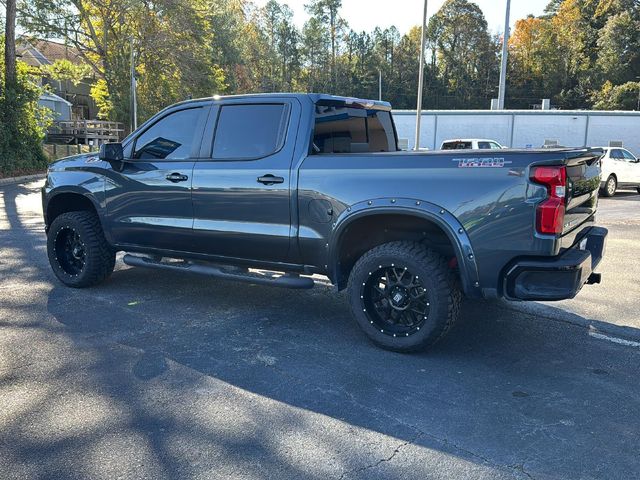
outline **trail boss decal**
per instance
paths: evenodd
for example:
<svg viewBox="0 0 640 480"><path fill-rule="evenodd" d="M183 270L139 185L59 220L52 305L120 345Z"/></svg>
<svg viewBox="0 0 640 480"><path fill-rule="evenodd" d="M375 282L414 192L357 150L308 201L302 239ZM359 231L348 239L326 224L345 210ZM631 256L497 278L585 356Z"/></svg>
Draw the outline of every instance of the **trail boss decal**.
<svg viewBox="0 0 640 480"><path fill-rule="evenodd" d="M457 162L459 168L501 168L507 165L512 163L512 161L505 161L505 159L500 157L494 158L456 158L452 159L453 162Z"/></svg>

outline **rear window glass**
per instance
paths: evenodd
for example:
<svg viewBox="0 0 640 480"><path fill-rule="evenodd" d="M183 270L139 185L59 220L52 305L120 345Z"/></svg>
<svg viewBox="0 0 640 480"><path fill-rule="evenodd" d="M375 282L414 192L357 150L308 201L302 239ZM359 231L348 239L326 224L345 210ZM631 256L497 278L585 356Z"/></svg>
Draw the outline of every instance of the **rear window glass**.
<svg viewBox="0 0 640 480"><path fill-rule="evenodd" d="M319 154L336 153L357 153L397 151L396 137L390 112L377 110L346 107L327 106L317 105L313 145L314 152Z"/></svg>
<svg viewBox="0 0 640 480"><path fill-rule="evenodd" d="M288 117L287 109L284 104L222 105L219 115L214 141L213 154L214 159L254 159L264 157L273 154L281 148Z"/></svg>

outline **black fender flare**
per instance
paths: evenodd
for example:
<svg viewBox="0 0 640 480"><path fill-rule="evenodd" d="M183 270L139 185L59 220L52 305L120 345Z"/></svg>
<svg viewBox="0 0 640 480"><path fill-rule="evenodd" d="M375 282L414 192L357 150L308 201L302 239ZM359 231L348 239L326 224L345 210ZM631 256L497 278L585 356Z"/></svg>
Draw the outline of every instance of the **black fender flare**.
<svg viewBox="0 0 640 480"><path fill-rule="evenodd" d="M43 214L47 231L49 226L48 217L48 208L52 201L61 195L69 194L81 196L90 201L99 217L101 224L103 223L104 208L95 196L90 190L74 185L62 185L45 192L43 196ZM105 236L107 233L105 230Z"/></svg>
<svg viewBox="0 0 640 480"><path fill-rule="evenodd" d="M445 209L433 203L418 199L404 198L377 198L359 202L348 207L343 211L332 225L332 231L328 246L328 261L327 270L329 276L334 282L338 282L339 260L339 254L341 247L342 237L347 227L356 220L368 216L394 213L413 216L432 222L443 230L453 246L458 263L462 288L467 296L476 298L481 296L478 267L470 239L464 227L454 215Z"/></svg>

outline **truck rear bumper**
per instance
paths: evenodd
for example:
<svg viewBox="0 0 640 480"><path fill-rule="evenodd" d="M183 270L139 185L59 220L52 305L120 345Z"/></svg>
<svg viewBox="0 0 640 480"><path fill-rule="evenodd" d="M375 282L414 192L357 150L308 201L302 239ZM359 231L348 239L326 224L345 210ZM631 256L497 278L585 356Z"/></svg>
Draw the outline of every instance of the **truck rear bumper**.
<svg viewBox="0 0 640 480"><path fill-rule="evenodd" d="M570 249L555 257L542 258L538 257L518 260L510 267L505 275L503 289L504 295L507 299L518 300L534 300L549 301L567 299L575 297L585 283L599 283L601 276L593 273L604 254L608 232L605 228L597 227L592 227L586 235Z"/></svg>

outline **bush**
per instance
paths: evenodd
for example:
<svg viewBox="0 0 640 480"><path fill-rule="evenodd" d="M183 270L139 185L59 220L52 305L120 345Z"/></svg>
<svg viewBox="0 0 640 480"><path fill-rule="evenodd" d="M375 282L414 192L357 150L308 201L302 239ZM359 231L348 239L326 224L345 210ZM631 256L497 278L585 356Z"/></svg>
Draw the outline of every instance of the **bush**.
<svg viewBox="0 0 640 480"><path fill-rule="evenodd" d="M640 82L628 82L621 85L613 85L610 81L606 81L601 90L596 92L592 97L594 103L593 108L597 110L635 110L638 106L640 95Z"/></svg>
<svg viewBox="0 0 640 480"><path fill-rule="evenodd" d="M38 98L41 93L41 89L35 82L35 78L31 73L28 66L22 62L18 62L17 69L17 85L6 88L2 83L0 97L0 178L43 171L47 165L47 159L43 151L42 144L47 127L50 123L49 110L38 105ZM4 79L4 68L0 68L0 72Z"/></svg>

